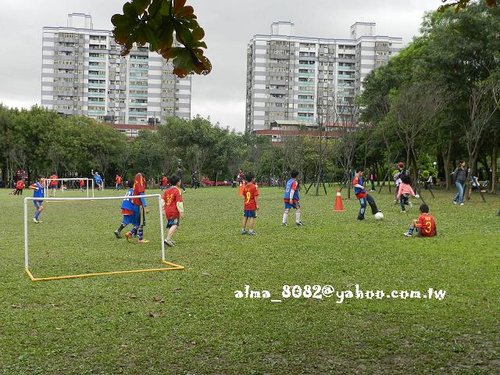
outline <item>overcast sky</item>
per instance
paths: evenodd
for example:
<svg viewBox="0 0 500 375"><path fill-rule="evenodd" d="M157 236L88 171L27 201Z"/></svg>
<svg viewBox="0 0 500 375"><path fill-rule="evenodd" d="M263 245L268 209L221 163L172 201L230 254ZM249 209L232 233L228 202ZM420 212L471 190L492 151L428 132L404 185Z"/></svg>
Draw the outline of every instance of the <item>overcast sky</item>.
<svg viewBox="0 0 500 375"><path fill-rule="evenodd" d="M434 10L441 4L440 0L255 0L187 0L187 4L193 6L199 22L206 32L205 40L208 46L206 53L213 65L213 71L207 76L194 76L192 90L192 114L210 118L212 122L219 122L221 126L243 131L245 119L246 50L249 40L256 34L269 34L271 23L279 20L295 22L295 35L331 38L349 38L349 26L357 21L376 22L376 35L402 36L405 46L418 32L425 11ZM40 103L42 26L66 26L68 13L79 12L92 14L94 29L112 29L110 19L113 14L120 13L125 0L33 0L29 1L1 0L0 24L2 28L0 35L1 54L0 63L0 102L10 107L29 107Z"/></svg>

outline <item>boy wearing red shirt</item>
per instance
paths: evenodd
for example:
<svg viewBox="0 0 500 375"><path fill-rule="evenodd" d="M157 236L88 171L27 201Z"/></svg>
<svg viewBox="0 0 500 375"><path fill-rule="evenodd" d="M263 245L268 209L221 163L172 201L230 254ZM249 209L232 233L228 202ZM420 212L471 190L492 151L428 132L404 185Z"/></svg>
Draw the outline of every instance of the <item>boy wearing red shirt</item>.
<svg viewBox="0 0 500 375"><path fill-rule="evenodd" d="M421 215L411 223L408 232L403 233L407 237L412 237L414 231L416 228L417 236L422 237L432 237L437 235L437 230L435 220L433 216L429 214L429 207L425 204L421 204L420 209Z"/></svg>
<svg viewBox="0 0 500 375"><path fill-rule="evenodd" d="M52 192L52 196L55 197L56 192L58 185L58 181L56 180L58 177L56 173L54 171L53 173L49 178L49 188L50 188Z"/></svg>
<svg viewBox="0 0 500 375"><path fill-rule="evenodd" d="M169 180L171 185L164 193L162 198L164 206L164 210L167 221L167 230L168 228L167 237L163 242L168 246L174 247L175 243L172 238L180 223L180 218L184 216L184 209L182 196L180 188L182 182L180 178L174 175Z"/></svg>
<svg viewBox="0 0 500 375"><path fill-rule="evenodd" d="M115 178L115 190L118 190L122 188L122 178L121 176L117 174Z"/></svg>
<svg viewBox="0 0 500 375"><path fill-rule="evenodd" d="M255 179L253 173L248 172L245 176L246 183L243 188L244 206L244 217L242 223L241 235L245 234L254 235L256 234L254 230L255 224L256 212L259 208L257 202L257 197L260 195L255 184ZM247 228L247 223L248 225L248 231Z"/></svg>
<svg viewBox="0 0 500 375"><path fill-rule="evenodd" d="M22 195L23 191L23 190L25 187L25 185L24 180L21 179L17 181L16 185L16 189L14 193L14 195Z"/></svg>

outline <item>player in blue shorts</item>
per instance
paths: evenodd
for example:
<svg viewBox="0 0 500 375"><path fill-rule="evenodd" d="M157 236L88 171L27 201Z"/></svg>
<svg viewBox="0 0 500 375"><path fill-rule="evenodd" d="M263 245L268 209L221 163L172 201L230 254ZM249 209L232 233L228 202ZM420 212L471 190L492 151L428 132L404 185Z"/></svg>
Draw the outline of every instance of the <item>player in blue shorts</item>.
<svg viewBox="0 0 500 375"><path fill-rule="evenodd" d="M283 195L285 209L283 214L282 225L287 227L287 222L288 214L291 208L296 209L295 221L297 226L302 226L303 224L301 221L301 213L299 199L299 187L298 178L299 172L294 169L291 173L291 178L287 181L284 196Z"/></svg>
<svg viewBox="0 0 500 375"><path fill-rule="evenodd" d="M29 187L34 190L33 195L34 198L44 198L44 188L42 183L42 179L41 177L37 177L37 181ZM37 199L32 201L35 208L35 212L34 215L33 220L35 223L39 223L43 222L39 220L39 216L43 210L44 209L43 204L43 199Z"/></svg>
<svg viewBox="0 0 500 375"><path fill-rule="evenodd" d="M133 204L130 198L127 198L122 201L121 209L123 217L122 222L118 228L114 233L117 238L122 238L121 232L126 226L130 224L134 227L140 225L139 218L140 220L139 211L139 207ZM133 188L131 188L126 192L125 197L133 196Z"/></svg>
<svg viewBox="0 0 500 375"><path fill-rule="evenodd" d="M134 214L137 215L137 219L134 219L135 223L131 231L127 232L125 236L130 243L132 238L137 236L138 240L138 243L147 243L150 241L143 238L143 228L145 224L145 219L144 215L148 213L147 203L144 198L131 198L130 200L134 208ZM132 189L132 195L135 196L145 195L146 181L145 177L141 173L137 173L135 177L134 182Z"/></svg>

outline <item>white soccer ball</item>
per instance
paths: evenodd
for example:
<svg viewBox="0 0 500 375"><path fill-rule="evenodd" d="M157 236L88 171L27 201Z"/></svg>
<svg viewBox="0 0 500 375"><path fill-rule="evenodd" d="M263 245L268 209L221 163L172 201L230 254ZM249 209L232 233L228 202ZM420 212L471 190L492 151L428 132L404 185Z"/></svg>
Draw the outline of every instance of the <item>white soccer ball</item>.
<svg viewBox="0 0 500 375"><path fill-rule="evenodd" d="M374 216L375 219L378 220L383 220L384 218L384 217L383 213L379 211L380 212L377 212Z"/></svg>

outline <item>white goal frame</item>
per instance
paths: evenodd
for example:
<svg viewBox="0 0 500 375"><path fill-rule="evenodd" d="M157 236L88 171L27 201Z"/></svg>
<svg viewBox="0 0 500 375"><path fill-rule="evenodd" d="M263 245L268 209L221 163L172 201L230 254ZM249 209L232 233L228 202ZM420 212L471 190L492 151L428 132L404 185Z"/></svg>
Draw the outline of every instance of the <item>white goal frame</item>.
<svg viewBox="0 0 500 375"><path fill-rule="evenodd" d="M85 180L86 182L86 196L88 199L89 195L89 183L90 181L91 191L91 195L93 199L95 196L94 184L94 180L92 178L82 177L80 178L48 178L44 179L43 183L44 195L44 196L48 198L49 196L49 189L50 191L49 185L51 181L76 181Z"/></svg>
<svg viewBox="0 0 500 375"><path fill-rule="evenodd" d="M164 227L163 211L161 195L159 194L148 194L144 195L122 196L89 198L82 197L70 198L56 198L24 197L24 262L25 270L33 282L34 281L45 281L65 279L89 277L93 276L121 274L145 272L173 270L184 270L183 266L166 261L166 253L164 239L165 232ZM148 197L158 198L159 219L161 238L161 262L169 267L134 270L116 271L112 271L74 275L47 277L40 278L34 277L30 269L29 258L29 240L28 231L29 226L28 213L28 203L36 200L51 201L84 201L107 200L121 200L133 198L150 198Z"/></svg>

